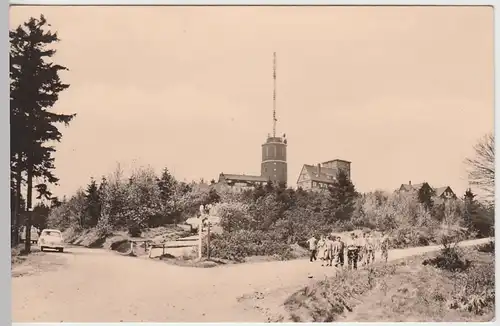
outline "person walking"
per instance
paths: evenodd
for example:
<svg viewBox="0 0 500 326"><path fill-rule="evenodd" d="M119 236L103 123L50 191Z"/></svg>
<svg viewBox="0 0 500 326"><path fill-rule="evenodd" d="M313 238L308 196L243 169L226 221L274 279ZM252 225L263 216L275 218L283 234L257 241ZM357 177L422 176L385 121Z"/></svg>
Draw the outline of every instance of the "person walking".
<svg viewBox="0 0 500 326"><path fill-rule="evenodd" d="M339 237L333 236L333 244L331 261L330 265L332 266L334 260L335 262L335 267L338 267L339 263L339 259L340 247L340 242L338 238Z"/></svg>
<svg viewBox="0 0 500 326"><path fill-rule="evenodd" d="M307 241L309 247L310 257L310 262L316 261L317 259L317 245L318 241L314 235Z"/></svg>
<svg viewBox="0 0 500 326"><path fill-rule="evenodd" d="M326 266L332 266L333 260L334 260L335 250L334 245L335 247L335 243L332 238L332 235L328 235L327 237L326 244L327 249L326 252L326 258L325 256L326 262Z"/></svg>
<svg viewBox="0 0 500 326"><path fill-rule="evenodd" d="M339 264L342 268L344 265L345 245L344 241L342 241L342 239L339 235L337 238L339 244L339 248L337 258L338 265Z"/></svg>
<svg viewBox="0 0 500 326"><path fill-rule="evenodd" d="M348 241L346 245L347 249L348 267L350 269L357 269L357 265L359 257L359 242L356 238L356 235L353 233L351 233L351 237Z"/></svg>
<svg viewBox="0 0 500 326"><path fill-rule="evenodd" d="M383 231L382 230L380 242L381 258L384 262L387 262L388 260L388 255L389 241L387 236L385 232Z"/></svg>
<svg viewBox="0 0 500 326"><path fill-rule="evenodd" d="M365 247L366 263L364 264L369 265L370 263L374 263L375 260L374 245L375 247L374 240L371 233L369 233L365 239Z"/></svg>
<svg viewBox="0 0 500 326"><path fill-rule="evenodd" d="M366 260L365 262L366 256L366 233L362 232L362 237L358 238L358 236L356 236L358 244L359 249L358 256L358 262L360 262L364 267Z"/></svg>
<svg viewBox="0 0 500 326"><path fill-rule="evenodd" d="M324 266L325 262L325 258L327 250L325 235L321 235L317 245L318 254L321 262L321 266Z"/></svg>

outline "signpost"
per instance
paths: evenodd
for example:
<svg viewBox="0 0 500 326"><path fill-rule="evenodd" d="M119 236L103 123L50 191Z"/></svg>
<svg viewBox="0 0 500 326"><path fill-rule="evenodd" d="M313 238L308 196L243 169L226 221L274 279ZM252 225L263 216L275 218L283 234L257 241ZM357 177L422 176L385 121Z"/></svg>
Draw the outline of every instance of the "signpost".
<svg viewBox="0 0 500 326"><path fill-rule="evenodd" d="M207 228L207 258L210 259L210 246L211 228L212 224L218 224L220 220L219 216L214 216L210 215L210 209L213 207L210 205L205 206L200 204L200 215L198 219L198 226L199 238L198 249L199 247L198 254L198 259L200 260L202 259L203 237L203 233L202 231L205 224Z"/></svg>
<svg viewBox="0 0 500 326"><path fill-rule="evenodd" d="M202 236L203 220L205 209L204 205L200 205L200 209L199 207L200 213L200 218L199 216L200 221L198 225L199 240L198 251L198 259L201 260L202 258Z"/></svg>
<svg viewBox="0 0 500 326"><path fill-rule="evenodd" d="M210 257L210 227L211 223L208 219L207 222L207 258L209 261Z"/></svg>

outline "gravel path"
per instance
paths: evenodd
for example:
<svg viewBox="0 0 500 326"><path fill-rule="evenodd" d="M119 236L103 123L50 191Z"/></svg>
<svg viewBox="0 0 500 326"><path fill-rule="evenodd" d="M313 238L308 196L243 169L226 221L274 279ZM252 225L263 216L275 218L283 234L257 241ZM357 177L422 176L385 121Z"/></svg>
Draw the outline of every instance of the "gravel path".
<svg viewBox="0 0 500 326"><path fill-rule="evenodd" d="M312 264L305 260L243 264L238 264L206 269L175 266L158 261L123 256L104 250L80 248L68 248L67 253L46 253L63 256L67 260L63 266L40 273L12 278L12 312L13 322L196 322L258 322L265 321L261 312L239 303L237 299L247 293L276 291L304 286L311 281L334 275L336 268L323 268L317 263ZM391 260L419 254L439 249L438 246L393 250L388 254ZM488 238L464 242L462 245L472 245L487 242Z"/></svg>

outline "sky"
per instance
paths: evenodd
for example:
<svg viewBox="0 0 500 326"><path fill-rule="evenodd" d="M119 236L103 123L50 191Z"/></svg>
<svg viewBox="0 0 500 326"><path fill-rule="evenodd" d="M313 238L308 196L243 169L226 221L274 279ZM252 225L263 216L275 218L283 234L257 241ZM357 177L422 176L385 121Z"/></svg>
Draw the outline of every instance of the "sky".
<svg viewBox="0 0 500 326"><path fill-rule="evenodd" d="M286 133L288 141L288 184L294 187L303 164L315 164L336 158L351 161L352 180L358 190L364 192L380 189L392 191L404 183L428 182L435 187L450 185L460 197L468 186L465 159L472 154L476 141L494 128L493 11L491 7L158 7L90 7L27 6L10 8L10 27L14 28L31 17L43 14L62 40L56 46L55 62L70 68L60 77L72 86L62 93L53 111L78 114L69 127L62 127L63 139L56 147L55 162L59 185L52 188L55 196L71 195L93 177L98 179L113 172L118 162L126 174L136 167L149 166L159 172L166 167L180 180L217 179L220 172L260 175L261 145L272 130L273 52L277 52L277 134Z"/></svg>

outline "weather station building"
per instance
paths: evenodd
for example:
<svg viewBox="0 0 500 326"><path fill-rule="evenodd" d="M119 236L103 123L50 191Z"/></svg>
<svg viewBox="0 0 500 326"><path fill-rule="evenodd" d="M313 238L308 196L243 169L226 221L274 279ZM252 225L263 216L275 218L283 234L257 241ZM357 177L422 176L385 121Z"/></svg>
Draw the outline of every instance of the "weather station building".
<svg viewBox="0 0 500 326"><path fill-rule="evenodd" d="M242 174L232 174L220 173L219 178L217 183L219 187L228 187L233 190L239 192L249 189L253 189L256 185L264 185L270 181L276 184L287 184L287 141L285 133L282 137L276 136L276 125L277 121L276 114L276 53L274 53L273 76L274 87L273 90L273 133L268 135L266 142L262 144L261 174L257 176Z"/></svg>

